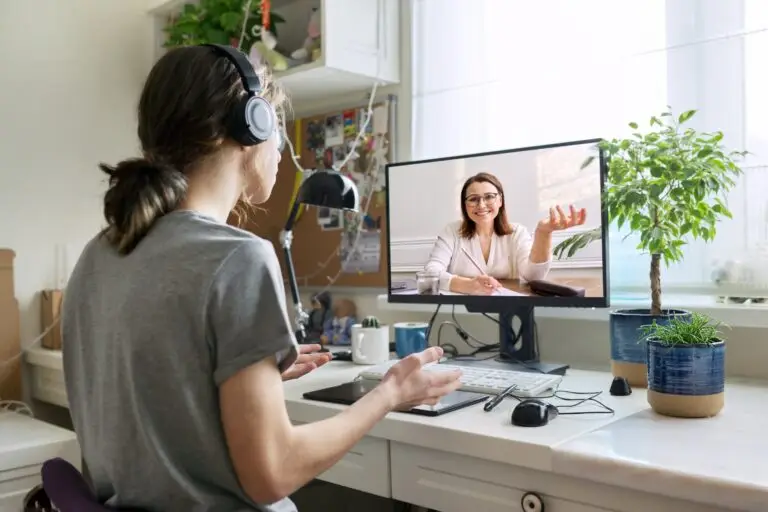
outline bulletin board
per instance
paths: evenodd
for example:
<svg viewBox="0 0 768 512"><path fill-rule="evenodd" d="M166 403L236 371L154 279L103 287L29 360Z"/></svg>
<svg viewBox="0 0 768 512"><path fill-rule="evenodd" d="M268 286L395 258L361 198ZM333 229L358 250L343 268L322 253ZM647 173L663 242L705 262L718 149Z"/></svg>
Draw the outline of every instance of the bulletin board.
<svg viewBox="0 0 768 512"><path fill-rule="evenodd" d="M292 255L299 286L326 286L335 277L334 286L386 288L387 284L386 207L384 165L392 157L387 143L390 136L389 105L384 102L373 105L373 115L368 123L363 140L358 143L357 158L353 157L340 171L355 181L360 192L361 212L357 213L336 211L304 205L293 231ZM315 169L336 169L345 158L366 117L367 107L363 107L318 115L292 121L287 126L287 132L292 141L302 168L309 172ZM277 180L270 199L250 212L242 227L272 242L279 257L284 276L287 276L280 239L300 178L300 174L290 156L290 149L286 148L279 166ZM373 160L375 150L381 158Z"/></svg>

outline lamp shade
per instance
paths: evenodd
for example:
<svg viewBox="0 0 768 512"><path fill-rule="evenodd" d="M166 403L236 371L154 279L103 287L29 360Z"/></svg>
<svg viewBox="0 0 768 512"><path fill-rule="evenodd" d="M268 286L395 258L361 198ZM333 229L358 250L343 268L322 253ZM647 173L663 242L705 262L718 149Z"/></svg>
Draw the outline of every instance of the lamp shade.
<svg viewBox="0 0 768 512"><path fill-rule="evenodd" d="M337 172L329 171L315 171L302 182L297 197L297 203L350 211L359 211L359 194L355 183L347 177Z"/></svg>

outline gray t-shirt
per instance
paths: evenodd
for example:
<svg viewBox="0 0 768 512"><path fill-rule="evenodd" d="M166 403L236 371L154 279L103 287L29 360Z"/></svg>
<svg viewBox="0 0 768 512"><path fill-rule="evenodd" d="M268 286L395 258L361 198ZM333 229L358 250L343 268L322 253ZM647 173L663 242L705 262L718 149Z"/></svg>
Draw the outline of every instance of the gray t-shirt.
<svg viewBox="0 0 768 512"><path fill-rule="evenodd" d="M286 310L284 286L274 248L268 241L191 211L177 211L160 218L143 241L128 256L119 256L101 236L88 243L74 270L65 293L62 315L64 372L72 419L97 496L109 505L162 512L173 511L296 511L288 498L272 505L256 505L243 493L233 468L221 423L217 388L235 373L271 355L277 355L281 371L296 360L296 342Z"/></svg>

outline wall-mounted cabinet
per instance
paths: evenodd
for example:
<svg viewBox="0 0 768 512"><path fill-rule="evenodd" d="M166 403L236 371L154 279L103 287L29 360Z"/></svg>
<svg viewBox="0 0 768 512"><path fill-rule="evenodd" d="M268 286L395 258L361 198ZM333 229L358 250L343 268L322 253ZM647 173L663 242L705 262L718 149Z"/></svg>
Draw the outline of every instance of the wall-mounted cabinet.
<svg viewBox="0 0 768 512"><path fill-rule="evenodd" d="M372 88L374 83L385 85L400 83L399 38L400 0L272 0L272 9L287 21L279 25L278 38L278 47L285 55L301 47L305 37L308 21L313 8L321 7L321 48L319 58L311 62L298 64L286 70L275 73L280 83L288 92L294 104L363 93ZM154 21L158 56L164 51L165 34L163 29L169 17L191 0L149 0L148 10Z"/></svg>

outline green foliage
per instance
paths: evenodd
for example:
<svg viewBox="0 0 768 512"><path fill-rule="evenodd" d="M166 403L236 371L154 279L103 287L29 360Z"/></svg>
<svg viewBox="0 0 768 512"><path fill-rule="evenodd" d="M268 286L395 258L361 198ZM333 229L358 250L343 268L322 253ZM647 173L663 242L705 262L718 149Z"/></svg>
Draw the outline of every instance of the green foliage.
<svg viewBox="0 0 768 512"><path fill-rule="evenodd" d="M363 319L362 324L361 324L363 328L378 328L380 327L380 323L377 317L375 316L368 316Z"/></svg>
<svg viewBox="0 0 768 512"><path fill-rule="evenodd" d="M669 110L650 119L651 131L645 134L635 132L631 138L601 141L599 145L606 153L608 161L608 184L604 198L609 218L620 229L627 226L631 232L639 235L638 250L651 254L659 254L666 265L683 260L682 249L688 237L710 241L715 238L717 222L724 217L730 218L731 214L725 202L728 193L735 184L735 180L742 172L736 161L747 153L740 151L727 151L722 143L723 132L701 133L683 126L695 115L694 109L684 112L676 117ZM629 123L631 129L638 130L638 123Z"/></svg>
<svg viewBox="0 0 768 512"><path fill-rule="evenodd" d="M191 3L185 4L179 15L172 19L164 29L167 34L167 39L164 46L169 47L204 44L231 44L232 40L239 39L242 31L246 0L200 0L198 4ZM249 53L253 44L261 39L262 10L260 1L252 0L245 35L240 46L245 53ZM285 21L282 17L270 11L270 31L277 37L277 25Z"/></svg>
<svg viewBox="0 0 768 512"><path fill-rule="evenodd" d="M668 324L659 324L655 322L641 327L641 341L655 340L665 345L710 345L720 341L722 337L720 327L728 327L721 322L716 322L709 317L699 313L692 313L690 317L681 319L676 317L671 317Z"/></svg>
<svg viewBox="0 0 768 512"><path fill-rule="evenodd" d="M572 257L577 252L593 242L602 239L602 232L600 227L597 227L582 233L579 233L568 238L559 243L553 250L554 255L559 259Z"/></svg>
<svg viewBox="0 0 768 512"><path fill-rule="evenodd" d="M685 126L696 114L696 110L688 110L676 117L669 107L666 111L650 118L650 131L641 134L637 123L631 122L629 126L634 132L630 138L601 141L598 145L605 153L608 169L607 181L603 198L609 221L620 229L626 228L639 238L638 250L651 255L650 283L652 299L651 312L661 314L661 293L659 259L667 265L683 260L683 248L691 238L711 241L715 238L717 222L732 215L726 204L727 193L735 186L735 180L742 172L737 162L746 155L746 151L728 151L722 143L723 132L704 133ZM553 251L557 258L573 256L576 252L601 236L598 230L572 236L557 245ZM596 157L591 155L582 165L582 169L590 165Z"/></svg>

